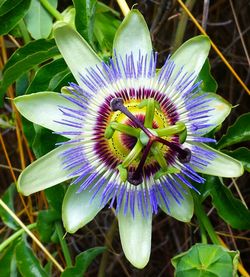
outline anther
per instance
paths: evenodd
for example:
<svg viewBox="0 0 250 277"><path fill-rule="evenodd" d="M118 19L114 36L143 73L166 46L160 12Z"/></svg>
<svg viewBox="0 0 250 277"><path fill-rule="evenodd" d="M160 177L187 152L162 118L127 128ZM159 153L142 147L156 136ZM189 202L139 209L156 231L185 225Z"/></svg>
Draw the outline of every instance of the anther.
<svg viewBox="0 0 250 277"><path fill-rule="evenodd" d="M121 110L122 107L124 107L123 103L124 103L122 98L113 98L110 102L110 106L112 111L116 111Z"/></svg>
<svg viewBox="0 0 250 277"><path fill-rule="evenodd" d="M187 148L183 149L176 144L172 142L170 142L159 137L155 137L157 138L155 140L164 144L172 149L178 153L178 158L181 163L188 163L191 159L192 154L190 149Z"/></svg>
<svg viewBox="0 0 250 277"><path fill-rule="evenodd" d="M186 163L190 162L192 154L190 149L186 148L184 149L182 149L182 151L178 153L178 158L181 163Z"/></svg>
<svg viewBox="0 0 250 277"><path fill-rule="evenodd" d="M128 172L128 174L127 181L132 184L132 185L137 186L141 184L143 180L142 179L142 174L138 174L134 172Z"/></svg>

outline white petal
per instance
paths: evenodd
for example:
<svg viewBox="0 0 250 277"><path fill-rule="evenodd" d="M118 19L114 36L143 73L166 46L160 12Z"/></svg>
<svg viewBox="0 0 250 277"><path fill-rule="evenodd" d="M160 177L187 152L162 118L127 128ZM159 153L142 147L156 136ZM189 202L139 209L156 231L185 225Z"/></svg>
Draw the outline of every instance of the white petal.
<svg viewBox="0 0 250 277"><path fill-rule="evenodd" d="M68 108L77 109L77 106L68 100L64 98L61 94L52 92L40 92L38 93L30 94L28 95L20 96L14 99L14 102L19 112L26 118L34 123L57 132L70 131L70 127L56 122L62 120L62 113L59 109L59 106L63 106ZM70 138L71 136L65 136Z"/></svg>
<svg viewBox="0 0 250 277"><path fill-rule="evenodd" d="M149 31L146 23L141 13L137 10L133 9L125 18L120 26L117 31L114 39L113 48L115 50L118 57L121 56L124 60L126 55L132 52L136 62L137 61L140 49L142 55L150 55L152 52L152 45Z"/></svg>
<svg viewBox="0 0 250 277"><path fill-rule="evenodd" d="M190 39L180 46L174 53L171 57L170 59L175 62L175 67L172 75L169 82L170 83L172 82L178 73L181 68L183 67L183 72L186 73L190 73L188 74L194 73L194 77L198 75L208 55L210 48L210 40L205 36L197 36L195 37Z"/></svg>
<svg viewBox="0 0 250 277"><path fill-rule="evenodd" d="M160 204L160 208L167 214L176 219L183 222L190 222L191 219L193 215L194 210L194 206L192 194L187 186L183 185L180 181L180 183L185 190L186 190L186 194L180 191L183 197L183 199L179 198L180 204L176 202L176 201L170 193L167 193L168 197L169 205L169 211L167 208L164 204L163 201L158 204Z"/></svg>
<svg viewBox="0 0 250 277"><path fill-rule="evenodd" d="M61 154L66 150L73 146L68 144L67 145L63 145L53 150L47 154L37 160L24 169L24 170L19 177L17 183L17 188L19 192L26 196L53 186L58 184L71 178L68 175L72 172L65 170L62 161Z"/></svg>
<svg viewBox="0 0 250 277"><path fill-rule="evenodd" d="M142 215L136 208L135 213L134 219L129 211L125 216L122 208L118 215L119 230L121 242L124 253L126 257L130 262L133 265L138 268L144 268L147 264L149 260L151 249L151 244L152 222L152 214L148 215L147 217Z"/></svg>
<svg viewBox="0 0 250 277"><path fill-rule="evenodd" d="M204 144L200 143L192 143L192 145L196 145L205 150L215 154L215 158L208 165L202 169L197 167L192 166L196 172L222 177L238 177L242 175L244 171L244 169L241 163L235 159L229 156L210 147ZM204 157L198 157L202 159Z"/></svg>
<svg viewBox="0 0 250 277"><path fill-rule="evenodd" d="M54 34L56 43L63 57L79 85L84 86L83 82L81 81L80 74L84 75L86 73L86 69L88 69L91 67L95 67L96 65L101 63L101 61L94 51L91 48L88 44L81 36L81 35L68 25L64 24L61 24L55 29Z"/></svg>
<svg viewBox="0 0 250 277"><path fill-rule="evenodd" d="M100 205L101 203L101 198L102 192L98 192L98 193L91 202L91 199L94 193L90 191L90 188L79 193L77 193L79 186L78 184L74 184L69 186L64 198L62 208L62 217L63 223L67 232L72 233L76 232L77 230L81 228L93 219L99 211L104 207Z"/></svg>
<svg viewBox="0 0 250 277"><path fill-rule="evenodd" d="M210 126L200 129L197 130L200 136L204 135L208 133L222 123L229 114L231 110L232 106L232 105L220 96L214 93L205 93L208 95L203 99L210 99L210 100L207 104L208 109L212 108L212 110L207 113L206 123L205 124ZM190 119L189 124L195 123L195 120ZM193 112L199 112L199 108L198 108ZM180 114L180 121L182 120L182 116ZM201 121L197 118L197 122Z"/></svg>

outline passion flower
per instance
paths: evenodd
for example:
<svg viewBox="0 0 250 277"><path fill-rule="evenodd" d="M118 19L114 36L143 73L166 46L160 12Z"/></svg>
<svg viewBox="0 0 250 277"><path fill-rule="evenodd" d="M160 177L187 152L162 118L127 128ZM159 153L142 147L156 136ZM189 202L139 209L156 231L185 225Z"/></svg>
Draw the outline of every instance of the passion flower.
<svg viewBox="0 0 250 277"><path fill-rule="evenodd" d="M33 163L24 170L18 180L18 190L27 195L55 185L65 180L72 179L64 200L62 213L64 225L67 231L72 233L89 222L107 203L117 211L121 241L124 252L129 261L138 268L143 268L149 260L151 243L151 228L152 214L157 213L160 207L163 211L181 221L189 221L193 214L193 200L189 189L197 190L192 183L199 187L205 180L199 173L208 174L225 177L235 177L242 174L242 167L239 162L204 144L215 140L203 136L222 123L231 110L231 105L215 93L203 92L199 89L202 83L195 81L208 55L210 47L209 39L204 36L195 37L183 44L172 56L168 57L163 67L157 71L157 55L153 51L147 26L141 14L136 10L132 10L124 20L117 32L114 43L114 57L107 63L102 62L78 33L65 24L58 26L55 31L55 39L61 53L78 83L70 83L68 88L61 93L41 92L15 98L15 104L22 115L35 123L50 129L69 139L58 147Z"/></svg>

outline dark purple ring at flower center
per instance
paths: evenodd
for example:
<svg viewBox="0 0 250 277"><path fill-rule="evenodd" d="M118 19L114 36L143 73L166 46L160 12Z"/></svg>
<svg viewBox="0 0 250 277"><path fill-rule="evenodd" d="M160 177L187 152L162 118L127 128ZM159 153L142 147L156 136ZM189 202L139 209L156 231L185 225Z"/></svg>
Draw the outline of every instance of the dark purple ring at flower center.
<svg viewBox="0 0 250 277"><path fill-rule="evenodd" d="M124 114L129 118L131 119L133 123L143 131L149 138L149 140L144 149L142 157L138 166L134 172L128 172L128 178L127 180L132 184L136 186L142 183L142 177L143 167L146 161L148 155L150 151L151 147L154 142L159 142L171 148L178 153L178 158L181 163L187 163L190 161L191 157L191 151L187 148L183 149L177 145L162 138L158 136L156 136L149 130L125 107L123 103L124 103L122 98L113 98L110 102L110 106L112 111L118 111L118 110Z"/></svg>

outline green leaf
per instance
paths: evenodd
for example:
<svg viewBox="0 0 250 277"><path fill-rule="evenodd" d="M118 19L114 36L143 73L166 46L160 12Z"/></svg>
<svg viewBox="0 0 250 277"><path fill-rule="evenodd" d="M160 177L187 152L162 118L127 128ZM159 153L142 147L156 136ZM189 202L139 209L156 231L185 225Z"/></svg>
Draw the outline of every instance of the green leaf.
<svg viewBox="0 0 250 277"><path fill-rule="evenodd" d="M118 28L121 23L121 21L117 19L113 13L105 10L105 12L102 12L96 13L95 17L94 30L94 35L100 46L102 53L107 56L111 56L112 52L113 41L115 36L115 34Z"/></svg>
<svg viewBox="0 0 250 277"><path fill-rule="evenodd" d="M20 1L14 1L13 5L11 1L6 1L0 8L0 23L1 21L0 28L0 35L4 35L11 31L25 15L27 12L29 8L31 0L24 0Z"/></svg>
<svg viewBox="0 0 250 277"><path fill-rule="evenodd" d="M69 70L64 60L61 58L62 59L57 59L39 68L35 75L26 92L26 94L35 93L41 91L56 91L60 92L61 87L66 85L70 82L74 82L75 80Z"/></svg>
<svg viewBox="0 0 250 277"><path fill-rule="evenodd" d="M219 216L231 226L234 228L241 230L245 230L250 228L250 210L246 208L242 202L234 196L230 190L226 186L220 182L219 178L215 177L207 177L207 187L212 198L212 203L217 211Z"/></svg>
<svg viewBox="0 0 250 277"><path fill-rule="evenodd" d="M46 198L48 202L50 207L56 211L61 214L62 207L62 203L64 198L65 193L65 189L64 186L60 185L59 185L52 187L45 190L45 192Z"/></svg>
<svg viewBox="0 0 250 277"><path fill-rule="evenodd" d="M2 199L9 208L13 211L14 211L14 201L16 194L16 187L14 183L12 183L3 194ZM16 223L12 217L1 207L0 208L0 216L5 225L6 225L10 228L16 230L18 229L18 227Z"/></svg>
<svg viewBox="0 0 250 277"><path fill-rule="evenodd" d="M13 9L15 9L18 4L24 0L1 0L0 3L0 16L1 16L9 12Z"/></svg>
<svg viewBox="0 0 250 277"><path fill-rule="evenodd" d="M107 249L104 247L96 247L87 250L83 252L76 257L76 261L75 266L66 268L64 272L62 273L61 277L80 277L84 276L85 273L90 264L91 264L96 257L97 256L104 252Z"/></svg>
<svg viewBox="0 0 250 277"><path fill-rule="evenodd" d="M250 140L250 123L249 125L250 119L250 113L245 113L247 114L244 114L239 117L238 118L233 125L229 127L226 134L222 136L220 140L217 145L219 149L221 149L237 143L248 141Z"/></svg>
<svg viewBox="0 0 250 277"><path fill-rule="evenodd" d="M96 7L96 0L73 0L74 6L76 11L75 20L75 24L76 28L81 35L82 35L85 40L93 46L93 42L94 18Z"/></svg>
<svg viewBox="0 0 250 277"><path fill-rule="evenodd" d="M27 89L29 85L29 74L27 73L25 73L19 77L16 81L16 96L19 96L24 94Z"/></svg>
<svg viewBox="0 0 250 277"><path fill-rule="evenodd" d="M201 85L200 86L201 90L205 92L211 92L215 93L217 91L218 85L216 81L211 74L211 67L208 59L207 58L195 82L202 81Z"/></svg>
<svg viewBox="0 0 250 277"><path fill-rule="evenodd" d="M236 277L236 271L239 255L238 251L230 251L221 246L217 245L196 244L192 247L186 252L180 254L176 256L172 259L172 263L175 268L175 277L196 277L200 276L205 277L227 277L229 276Z"/></svg>
<svg viewBox="0 0 250 277"><path fill-rule="evenodd" d="M16 277L17 275L17 270L15 258L14 253L16 244L14 243L12 243L9 247L2 252L0 256L0 276L3 277Z"/></svg>
<svg viewBox="0 0 250 277"><path fill-rule="evenodd" d="M60 212L58 212L54 210L45 210L43 211L39 211L37 221L37 229L39 233L41 241L47 243L51 241L51 237L53 234L55 230L55 222L58 220L60 220Z"/></svg>
<svg viewBox="0 0 250 277"><path fill-rule="evenodd" d="M34 140L33 141L32 145L32 149L37 159L43 156L55 148L56 143L66 141L66 139L60 135L52 134L51 130L44 128L38 125L34 124L35 132Z"/></svg>
<svg viewBox="0 0 250 277"><path fill-rule="evenodd" d="M16 258L17 266L22 276L37 277L47 277L49 276L40 264L39 260L37 258L34 254L32 250L24 239L17 244L15 254L16 254Z"/></svg>
<svg viewBox="0 0 250 277"><path fill-rule="evenodd" d="M34 124L28 120L26 118L22 117L22 124L23 130L28 142L30 148L31 147L32 147L33 142L36 134L34 126Z"/></svg>
<svg viewBox="0 0 250 277"><path fill-rule="evenodd" d="M26 23L28 31L29 31L33 39L47 38L51 32L53 24L52 22L53 18L43 6L39 0L31 0L31 4L27 14L26 15L24 19ZM50 0L48 1L55 9L57 6L57 0Z"/></svg>
<svg viewBox="0 0 250 277"><path fill-rule="evenodd" d="M10 58L6 64L3 73L3 78L1 83L0 92L0 105L1 105L6 88L18 79L25 72L32 69L35 66L43 62L44 62L58 54L59 54L58 50L55 44L54 40L47 40L42 39L35 41L33 41L18 49Z"/></svg>
<svg viewBox="0 0 250 277"><path fill-rule="evenodd" d="M238 160L243 164L244 168L246 171L250 172L250 149L249 149L245 147L242 147L232 151L223 151L223 152L232 157Z"/></svg>

